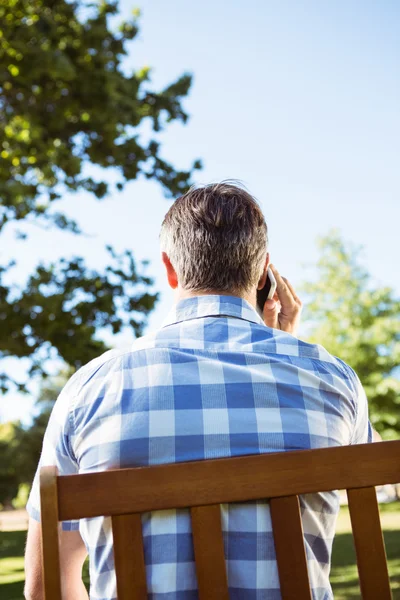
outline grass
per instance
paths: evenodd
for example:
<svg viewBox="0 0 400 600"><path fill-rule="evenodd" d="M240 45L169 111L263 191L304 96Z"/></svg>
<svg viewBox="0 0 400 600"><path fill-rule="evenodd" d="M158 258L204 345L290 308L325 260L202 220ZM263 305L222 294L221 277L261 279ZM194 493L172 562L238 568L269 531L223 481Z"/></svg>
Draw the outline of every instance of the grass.
<svg viewBox="0 0 400 600"><path fill-rule="evenodd" d="M26 537L26 531L0 531L0 596L1 600L24 600L23 594L24 578L24 560L23 560ZM86 562L84 569L84 580L88 587L89 582L88 567Z"/></svg>
<svg viewBox="0 0 400 600"><path fill-rule="evenodd" d="M350 530L350 519L347 507L342 507L338 518L337 531L333 546L332 566L330 578L334 593L335 600L352 600L361 599L353 540ZM380 505L381 524L383 528L393 600L400 600L400 501L390 504Z"/></svg>
<svg viewBox="0 0 400 600"><path fill-rule="evenodd" d="M23 588L24 574L23 555L26 536L26 531L0 532L0 596L2 600L23 600Z"/></svg>
<svg viewBox="0 0 400 600"><path fill-rule="evenodd" d="M334 543L332 562L331 579L335 600L354 600L361 598L358 583L357 570L352 536L350 532L350 521L347 507L342 507L338 520L337 533ZM0 532L0 594L1 600L23 600L23 588L24 574L23 557L26 535L25 531ZM384 533L392 591L394 600L400 600L400 501L387 505L381 505L381 520ZM87 568L83 579L88 580Z"/></svg>

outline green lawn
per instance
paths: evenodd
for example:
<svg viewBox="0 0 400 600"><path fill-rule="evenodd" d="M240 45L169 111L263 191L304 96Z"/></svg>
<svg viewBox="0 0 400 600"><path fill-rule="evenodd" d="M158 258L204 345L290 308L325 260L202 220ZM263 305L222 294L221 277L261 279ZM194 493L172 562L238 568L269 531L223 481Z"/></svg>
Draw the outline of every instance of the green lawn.
<svg viewBox="0 0 400 600"><path fill-rule="evenodd" d="M334 544L332 564L331 580L334 590L335 600L352 600L360 598L354 549L350 528L350 523L347 508L342 507L339 517L336 537ZM0 600L23 600L23 582L24 578L23 563L23 554L26 535L25 531L14 531L10 532L0 532ZM400 600L400 502L381 506L381 519L384 532L390 574L394 600Z"/></svg>
<svg viewBox="0 0 400 600"><path fill-rule="evenodd" d="M24 570L24 563L23 559L26 537L26 531L0 531L0 600L23 600ZM89 581L87 563L84 570L84 579L88 587Z"/></svg>
<svg viewBox="0 0 400 600"><path fill-rule="evenodd" d="M350 520L347 507L342 507L338 518L337 531L333 547L331 579L335 600L355 600L361 597L360 592L352 535L350 531ZM380 506L381 521L384 534L393 599L400 600L400 501Z"/></svg>
<svg viewBox="0 0 400 600"><path fill-rule="evenodd" d="M13 532L0 532L0 594L1 600L23 600L23 582L24 578L23 555L26 533L25 531L15 531Z"/></svg>

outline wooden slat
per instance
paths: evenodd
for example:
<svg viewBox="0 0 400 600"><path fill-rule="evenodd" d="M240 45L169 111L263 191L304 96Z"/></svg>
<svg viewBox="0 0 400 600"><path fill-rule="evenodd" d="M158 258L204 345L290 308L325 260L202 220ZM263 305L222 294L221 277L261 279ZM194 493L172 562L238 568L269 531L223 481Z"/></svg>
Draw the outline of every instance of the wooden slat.
<svg viewBox="0 0 400 600"><path fill-rule="evenodd" d="M147 600L147 592L146 575L143 546L142 527L140 514L132 514L128 515L120 515L112 517L112 524L114 548L114 558L117 583L118 600Z"/></svg>
<svg viewBox="0 0 400 600"><path fill-rule="evenodd" d="M99 473L66 476L59 478L59 513L62 520L78 518L175 508L276 497L337 489L359 488L388 483L398 483L400 479L400 441L387 442L321 449L249 456L129 469Z"/></svg>
<svg viewBox="0 0 400 600"><path fill-rule="evenodd" d="M42 543L42 552L43 578L45 594L45 600L61 600L60 556L58 530L59 530L57 480L57 476L58 472L56 467L43 467L40 473L40 488Z"/></svg>
<svg viewBox="0 0 400 600"><path fill-rule="evenodd" d="M229 600L228 585L227 580L221 521L220 505L212 505L208 506L199 506L191 508L191 517L196 568L199 593L200 600Z"/></svg>
<svg viewBox="0 0 400 600"><path fill-rule="evenodd" d="M298 496L289 496L287 497L275 498L270 501L270 508L274 539L280 582L282 600L312 600L308 572L302 525Z"/></svg>
<svg viewBox="0 0 400 600"><path fill-rule="evenodd" d="M347 491L352 528L356 551L361 591L363 600L391 600L391 594L384 542L381 527L376 492L374 487L357 489L348 489Z"/></svg>

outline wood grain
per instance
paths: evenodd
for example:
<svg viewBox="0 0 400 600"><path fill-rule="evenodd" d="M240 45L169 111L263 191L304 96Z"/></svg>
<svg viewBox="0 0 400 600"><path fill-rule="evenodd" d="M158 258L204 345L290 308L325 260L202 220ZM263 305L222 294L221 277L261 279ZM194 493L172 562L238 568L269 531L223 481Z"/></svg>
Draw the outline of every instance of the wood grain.
<svg viewBox="0 0 400 600"><path fill-rule="evenodd" d="M356 551L361 591L363 600L391 600L392 596L390 586L386 555L379 514L376 492L374 487L351 489L347 490L350 514Z"/></svg>
<svg viewBox="0 0 400 600"><path fill-rule="evenodd" d="M48 467L41 469L41 492L44 574L47 600L61 600L58 537L58 521L88 517L112 515L119 600L144 600L147 596L140 513L155 510L191 507L195 554L201 600L228 600L228 593L219 504L270 498L275 541L283 600L311 600L298 499L299 494L348 488L349 504L354 533L363 600L387 600L391 598L385 554L374 486L382 484L400 482L400 441L315 450L277 453L119 470L58 477L56 468Z"/></svg>
<svg viewBox="0 0 400 600"><path fill-rule="evenodd" d="M220 505L210 505L205 507L199 506L191 508L191 516L194 548L199 595L200 600L229 600L228 588L221 521Z"/></svg>
<svg viewBox="0 0 400 600"><path fill-rule="evenodd" d="M40 484L41 496L40 500L41 506L42 554L43 576L45 600L62 600L61 589L60 564L59 537L59 526L57 480L58 471L56 467L43 467L40 472Z"/></svg>
<svg viewBox="0 0 400 600"><path fill-rule="evenodd" d="M142 527L140 514L132 514L130 515L120 515L112 517L112 523L114 550L114 558L117 581L117 586L118 600L147 600L147 592L146 575L143 546Z"/></svg>
<svg viewBox="0 0 400 600"><path fill-rule="evenodd" d="M268 498L339 489L357 488L400 482L400 440L379 443L258 455L130 469L114 470L98 473L64 476L59 479L59 515L62 520L165 509Z"/></svg>
<svg viewBox="0 0 400 600"><path fill-rule="evenodd" d="M309 581L299 502L297 495L287 497L275 498L270 501L270 507L272 524L281 590L282 600L312 600Z"/></svg>

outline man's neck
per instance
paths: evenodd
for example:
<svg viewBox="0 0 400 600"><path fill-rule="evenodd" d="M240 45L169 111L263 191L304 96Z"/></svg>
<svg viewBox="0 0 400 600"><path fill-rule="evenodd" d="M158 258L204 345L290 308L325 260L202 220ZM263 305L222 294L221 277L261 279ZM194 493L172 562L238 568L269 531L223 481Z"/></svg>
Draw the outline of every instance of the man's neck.
<svg viewBox="0 0 400 600"><path fill-rule="evenodd" d="M250 292L238 294L237 292L230 292L214 290L192 291L183 289L179 287L174 291L174 297L176 304L181 300L193 297L203 296L210 295L233 296L240 298L248 302L256 309L257 304L256 289L254 292Z"/></svg>

